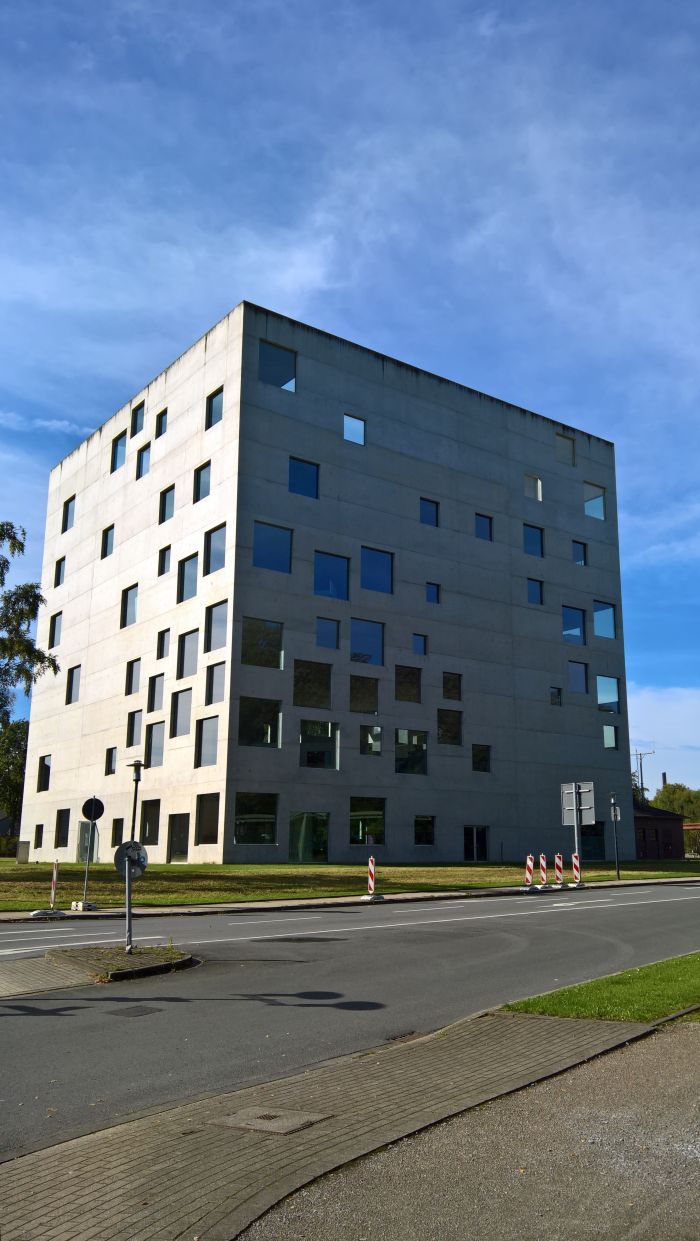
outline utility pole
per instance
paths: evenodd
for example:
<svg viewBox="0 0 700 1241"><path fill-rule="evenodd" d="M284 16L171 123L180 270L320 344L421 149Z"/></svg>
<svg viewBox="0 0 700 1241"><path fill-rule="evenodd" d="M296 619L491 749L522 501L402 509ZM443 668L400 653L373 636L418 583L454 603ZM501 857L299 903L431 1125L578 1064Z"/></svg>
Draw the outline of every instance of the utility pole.
<svg viewBox="0 0 700 1241"><path fill-rule="evenodd" d="M643 800L645 796L645 789L643 775L643 758L654 755L656 751L642 752L636 749L634 752L637 764L637 771L639 790Z"/></svg>

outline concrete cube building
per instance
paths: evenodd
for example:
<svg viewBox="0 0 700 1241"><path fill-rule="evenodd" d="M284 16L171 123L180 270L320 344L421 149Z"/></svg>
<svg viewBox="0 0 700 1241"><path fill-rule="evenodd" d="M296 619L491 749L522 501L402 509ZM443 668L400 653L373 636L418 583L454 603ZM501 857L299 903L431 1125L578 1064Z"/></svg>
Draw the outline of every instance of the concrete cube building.
<svg viewBox="0 0 700 1241"><path fill-rule="evenodd" d="M613 856L608 799L615 790L621 810L620 855L634 857L613 447L610 442L243 302L62 461L50 476L43 573L46 602L37 641L57 656L61 673L41 679L33 692L22 838L30 858L75 860L80 852L82 803L93 794L105 802L98 847L101 861L131 832L132 761L144 759L136 831L154 861L240 862L377 861L414 863L523 859L527 852L572 853L572 831L561 827L561 783L593 780L597 821L582 832L583 859Z"/></svg>

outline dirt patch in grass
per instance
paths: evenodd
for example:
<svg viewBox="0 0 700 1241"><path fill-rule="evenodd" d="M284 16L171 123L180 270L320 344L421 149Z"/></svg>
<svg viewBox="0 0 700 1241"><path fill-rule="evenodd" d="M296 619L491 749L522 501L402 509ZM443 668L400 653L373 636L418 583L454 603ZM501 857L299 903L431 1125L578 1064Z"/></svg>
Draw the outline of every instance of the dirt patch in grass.
<svg viewBox="0 0 700 1241"><path fill-rule="evenodd" d="M165 968L181 968L183 963L191 963L192 955L170 945L158 947L134 947L131 954L127 954L124 947L116 945L108 946L88 946L72 949L55 949L46 953L47 958L55 960L72 960L86 968L99 981L109 981L112 976L125 972L136 973L154 967Z"/></svg>
<svg viewBox="0 0 700 1241"><path fill-rule="evenodd" d="M559 990L505 1006L508 1010L556 1016L644 1022L657 1020L682 1010L700 1002L700 951Z"/></svg>

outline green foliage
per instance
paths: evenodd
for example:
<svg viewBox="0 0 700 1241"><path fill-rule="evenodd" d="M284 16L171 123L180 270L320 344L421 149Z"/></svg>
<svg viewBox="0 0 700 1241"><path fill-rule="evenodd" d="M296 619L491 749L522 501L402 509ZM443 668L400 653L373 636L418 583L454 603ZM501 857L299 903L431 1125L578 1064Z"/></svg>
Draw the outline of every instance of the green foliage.
<svg viewBox="0 0 700 1241"><path fill-rule="evenodd" d="M11 836L0 836L0 858L15 858L17 855L17 850L19 837L15 835Z"/></svg>
<svg viewBox="0 0 700 1241"><path fill-rule="evenodd" d="M700 1001L700 953L694 953L563 989L506 1006L508 1010L564 1017L633 1021L652 1021L682 1010Z"/></svg>
<svg viewBox="0 0 700 1241"><path fill-rule="evenodd" d="M38 677L48 670L58 673L58 664L53 656L37 648L30 631L38 615L39 609L45 602L38 583L24 583L12 588L4 589L12 559L24 553L26 534L23 529L5 521L0 523L0 723L9 724L15 689L19 686L28 694Z"/></svg>
<svg viewBox="0 0 700 1241"><path fill-rule="evenodd" d="M0 725L0 806L18 830L23 794L28 733L28 724L26 720L19 720Z"/></svg>
<svg viewBox="0 0 700 1241"><path fill-rule="evenodd" d="M633 805L634 808L644 808L650 803L643 790L640 789L637 773L633 771L631 774L632 789Z"/></svg>
<svg viewBox="0 0 700 1241"><path fill-rule="evenodd" d="M700 789L692 789L681 783L670 783L657 791L651 802L651 806L681 814L686 821L693 822L700 822Z"/></svg>

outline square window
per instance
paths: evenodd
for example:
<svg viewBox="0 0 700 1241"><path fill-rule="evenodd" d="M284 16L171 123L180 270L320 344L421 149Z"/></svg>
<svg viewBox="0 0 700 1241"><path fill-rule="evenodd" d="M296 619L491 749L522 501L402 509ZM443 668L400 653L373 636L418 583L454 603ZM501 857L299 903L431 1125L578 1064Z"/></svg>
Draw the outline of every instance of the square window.
<svg viewBox="0 0 700 1241"><path fill-rule="evenodd" d="M218 840L219 800L219 792L215 793L201 794L197 795L195 829L195 845L210 844L216 844Z"/></svg>
<svg viewBox="0 0 700 1241"><path fill-rule="evenodd" d="M142 710L135 710L128 713L127 720L126 748L130 748L140 745L142 732L142 720L143 714Z"/></svg>
<svg viewBox="0 0 700 1241"><path fill-rule="evenodd" d="M62 585L65 579L65 557L61 557L55 561L54 580L54 588Z"/></svg>
<svg viewBox="0 0 700 1241"><path fill-rule="evenodd" d="M242 640L241 663L247 665L276 668L282 668L283 646L283 623L257 618L243 617L242 626Z"/></svg>
<svg viewBox="0 0 700 1241"><path fill-rule="evenodd" d="M78 701L80 692L81 666L78 665L68 669L66 684L66 704L68 705Z"/></svg>
<svg viewBox="0 0 700 1241"><path fill-rule="evenodd" d="M599 710L608 712L619 713L620 707L619 678L614 677L597 675L596 679L597 691L597 701Z"/></svg>
<svg viewBox="0 0 700 1241"><path fill-rule="evenodd" d="M440 584L433 582L426 582L426 602L436 604L440 604Z"/></svg>
<svg viewBox="0 0 700 1241"><path fill-rule="evenodd" d="M178 650L176 676L179 679L195 675L197 670L198 640L198 630L193 630L180 635L178 639Z"/></svg>
<svg viewBox="0 0 700 1241"><path fill-rule="evenodd" d="M586 566L587 562L587 543L576 540L572 540L572 559L574 563L580 566Z"/></svg>
<svg viewBox="0 0 700 1241"><path fill-rule="evenodd" d="M462 711L448 709L437 709L437 739L439 744L462 746Z"/></svg>
<svg viewBox="0 0 700 1241"><path fill-rule="evenodd" d="M343 437L346 441L361 445L365 445L365 420L346 413L343 418Z"/></svg>
<svg viewBox="0 0 700 1241"><path fill-rule="evenodd" d="M146 846L154 846L158 845L159 834L160 802L157 798L143 801L141 809L141 822L140 839Z"/></svg>
<svg viewBox="0 0 700 1241"><path fill-rule="evenodd" d="M166 574L170 571L171 563L171 546L169 545L158 550L158 577Z"/></svg>
<svg viewBox="0 0 700 1241"><path fill-rule="evenodd" d="M550 689L550 704L558 707L562 707L562 688L552 686Z"/></svg>
<svg viewBox="0 0 700 1241"><path fill-rule="evenodd" d="M210 428L222 421L223 413L223 386L207 396L206 400L205 419L205 430Z"/></svg>
<svg viewBox="0 0 700 1241"><path fill-rule="evenodd" d="M226 524L224 523L205 533L204 548L204 560L203 575L208 575L225 567Z"/></svg>
<svg viewBox="0 0 700 1241"><path fill-rule="evenodd" d="M206 670L206 680L205 705L209 705L224 700L225 682L225 662L209 665Z"/></svg>
<svg viewBox="0 0 700 1241"><path fill-rule="evenodd" d="M603 745L605 749L618 749L618 730L616 725L603 724Z"/></svg>
<svg viewBox="0 0 700 1241"><path fill-rule="evenodd" d="M110 525L102 531L101 542L101 559L106 558L112 554L114 549L114 525Z"/></svg>
<svg viewBox="0 0 700 1241"><path fill-rule="evenodd" d="M491 746L483 744L472 744L472 770L476 772L485 772L487 773L491 771Z"/></svg>
<svg viewBox="0 0 700 1241"><path fill-rule="evenodd" d="M195 469L194 473L193 492L193 503L197 503L210 495L211 481L211 462L206 462Z"/></svg>
<svg viewBox="0 0 700 1241"><path fill-rule="evenodd" d="M398 728L395 732L395 774L420 774L427 775L427 746L428 732Z"/></svg>
<svg viewBox="0 0 700 1241"><path fill-rule="evenodd" d="M147 704L147 709L149 713L162 710L163 706L164 684L164 674L157 674L149 678L149 682Z"/></svg>
<svg viewBox="0 0 700 1241"><path fill-rule="evenodd" d="M157 414L155 422L155 439L159 438L166 433L168 421L168 412L166 408Z"/></svg>
<svg viewBox="0 0 700 1241"><path fill-rule="evenodd" d="M414 633L412 636L412 651L414 655L421 656L426 656L428 652L428 639L426 634Z"/></svg>
<svg viewBox="0 0 700 1241"><path fill-rule="evenodd" d="M62 621L62 612L58 612L51 616L49 626L48 648L51 649L59 644L61 639Z"/></svg>
<svg viewBox="0 0 700 1241"><path fill-rule="evenodd" d="M356 618L352 618L350 629L350 657L351 661L382 665L384 661L384 624Z"/></svg>
<svg viewBox="0 0 700 1241"><path fill-rule="evenodd" d="M475 537L487 541L493 541L493 519L491 516L479 513L475 513L475 524L474 529Z"/></svg>
<svg viewBox="0 0 700 1241"><path fill-rule="evenodd" d="M421 702L421 669L417 667L395 665L395 700L400 701Z"/></svg>
<svg viewBox="0 0 700 1241"><path fill-rule="evenodd" d="M339 645L339 637L340 625L339 621L330 618L316 617L316 645L322 647L333 649L338 649Z"/></svg>
<svg viewBox="0 0 700 1241"><path fill-rule="evenodd" d="M258 376L260 381L280 389L294 393L296 384L296 353L292 351L269 342L260 340L259 345L259 363Z"/></svg>
<svg viewBox="0 0 700 1241"><path fill-rule="evenodd" d="M127 696L138 692L140 687L141 658L137 658L127 662L126 667L125 690L125 695Z"/></svg>
<svg viewBox="0 0 700 1241"><path fill-rule="evenodd" d="M255 520L253 535L253 566L286 573L291 573L292 551L292 530L287 528L261 522Z"/></svg>
<svg viewBox="0 0 700 1241"><path fill-rule="evenodd" d="M527 554L542 558L544 555L544 529L528 524L523 524L523 550Z"/></svg>
<svg viewBox="0 0 700 1241"><path fill-rule="evenodd" d="M314 594L318 596L347 600L349 596L349 570L350 562L348 558L333 554L316 551L314 555Z"/></svg>
<svg viewBox="0 0 700 1241"><path fill-rule="evenodd" d="M195 755L194 766L198 768L206 766L216 765L217 761L218 737L218 717L208 717L197 721L195 733Z"/></svg>
<svg viewBox="0 0 700 1241"><path fill-rule="evenodd" d="M377 756L381 756L382 750L382 727L375 725L368 725L364 724L360 726L360 754L367 756L372 755Z"/></svg>
<svg viewBox="0 0 700 1241"><path fill-rule="evenodd" d="M450 672L443 672L443 698L453 700L461 701L462 695L462 678L461 674Z"/></svg>
<svg viewBox="0 0 700 1241"><path fill-rule="evenodd" d="M113 473L124 465L126 457L127 434L125 430L112 440L110 470Z"/></svg>
<svg viewBox="0 0 700 1241"><path fill-rule="evenodd" d="M329 709L331 705L331 679L332 665L303 660L294 660L294 680L293 703L298 706L306 706Z"/></svg>
<svg viewBox="0 0 700 1241"><path fill-rule="evenodd" d="M527 578L527 601L531 604L543 605L543 582L540 580Z"/></svg>
<svg viewBox="0 0 700 1241"><path fill-rule="evenodd" d="M111 846L112 848L116 848L123 842L124 820L123 818L113 818L112 823Z"/></svg>
<svg viewBox="0 0 700 1241"><path fill-rule="evenodd" d="M393 593L393 553L362 546L361 551L361 587L371 590L384 593Z"/></svg>
<svg viewBox="0 0 700 1241"><path fill-rule="evenodd" d="M300 752L299 763L301 767L316 769L337 770L338 766L339 734L339 724L321 720L300 720Z"/></svg>
<svg viewBox="0 0 700 1241"><path fill-rule="evenodd" d="M124 628L136 623L137 615L138 589L138 584L123 589L121 597L120 627Z"/></svg>
<svg viewBox="0 0 700 1241"><path fill-rule="evenodd" d="M167 657L169 653L170 641L170 629L168 628L158 632L157 640L156 658L161 659Z"/></svg>
<svg viewBox="0 0 700 1241"><path fill-rule="evenodd" d="M38 765L37 792L48 791L50 786L51 764L51 754L40 756Z"/></svg>
<svg viewBox="0 0 700 1241"><path fill-rule="evenodd" d="M236 844L276 844L277 794L238 792L236 796L235 809L234 839Z"/></svg>
<svg viewBox="0 0 700 1241"><path fill-rule="evenodd" d="M593 623L594 635L600 637L614 639L616 638L615 609L614 605L598 600L593 600Z"/></svg>
<svg viewBox="0 0 700 1241"><path fill-rule="evenodd" d="M414 817L414 844L417 846L432 846L435 842L435 816L418 815Z"/></svg>
<svg viewBox="0 0 700 1241"><path fill-rule="evenodd" d="M571 692L584 694L588 694L588 666L586 663L569 661L568 666L568 687Z"/></svg>
<svg viewBox="0 0 700 1241"><path fill-rule="evenodd" d="M172 693L171 698L170 725L170 738L189 735L191 724L192 692L191 688Z"/></svg>
<svg viewBox="0 0 700 1241"><path fill-rule="evenodd" d="M584 482L583 486L584 500L584 511L587 516L600 520L605 520L605 488L595 484Z"/></svg>
<svg viewBox="0 0 700 1241"><path fill-rule="evenodd" d="M351 845L355 844L367 846L383 845L385 837L385 798L350 797L350 830L349 841Z"/></svg>
<svg viewBox="0 0 700 1241"><path fill-rule="evenodd" d="M72 496L64 502L62 513L62 533L66 532L73 527L75 515L75 503L76 497Z"/></svg>
<svg viewBox="0 0 700 1241"><path fill-rule="evenodd" d="M281 705L279 701L260 698L241 697L239 707L238 746L278 748L280 743L280 727Z"/></svg>
<svg viewBox="0 0 700 1241"><path fill-rule="evenodd" d="M143 430L144 422L144 402L141 402L131 410L131 428L130 433L132 437L139 433Z"/></svg>
<svg viewBox="0 0 700 1241"><path fill-rule="evenodd" d="M289 457L289 464L288 488L289 492L317 499L319 494L319 465L314 463L293 457Z"/></svg>
<svg viewBox="0 0 700 1241"><path fill-rule="evenodd" d="M575 437L559 433L555 433L555 459L564 464L572 466L575 464Z"/></svg>
<svg viewBox="0 0 700 1241"><path fill-rule="evenodd" d="M180 560L178 567L177 602L180 603L196 596L197 588L198 555L195 554Z"/></svg>
<svg viewBox="0 0 700 1241"><path fill-rule="evenodd" d="M116 772L116 759L117 751L116 747L108 747L105 752L105 776L114 775Z"/></svg>
<svg viewBox="0 0 700 1241"><path fill-rule="evenodd" d="M585 612L581 609L564 605L562 605L562 636L564 641L573 644L586 645Z"/></svg>
<svg viewBox="0 0 700 1241"><path fill-rule="evenodd" d="M151 445L148 443L139 449L137 455L136 480L140 479L149 473L150 469Z"/></svg>
<svg viewBox="0 0 700 1241"><path fill-rule="evenodd" d="M175 490L175 486L171 485L160 492L159 507L159 524L162 524L173 517L174 513Z"/></svg>
<svg viewBox="0 0 700 1241"><path fill-rule="evenodd" d="M144 763L145 768L162 767L164 755L165 723L161 721L147 724L146 731Z"/></svg>
<svg viewBox="0 0 700 1241"><path fill-rule="evenodd" d="M349 711L367 714L378 714L378 689L379 683L377 679L350 675Z"/></svg>
<svg viewBox="0 0 700 1241"><path fill-rule="evenodd" d="M43 846L43 824L36 824L34 832L34 849L39 851Z"/></svg>
<svg viewBox="0 0 700 1241"><path fill-rule="evenodd" d="M70 813L70 809L59 809L56 813L56 822L55 829L54 848L67 848L69 841L69 835Z"/></svg>
<svg viewBox="0 0 700 1241"><path fill-rule="evenodd" d="M439 525L439 503L428 498L420 497L420 523L436 527Z"/></svg>
<svg viewBox="0 0 700 1241"><path fill-rule="evenodd" d="M538 476L526 474L524 477L524 495L528 498L541 502L543 497L542 486L542 479Z"/></svg>
<svg viewBox="0 0 700 1241"><path fill-rule="evenodd" d="M226 643L227 620L228 608L227 601L224 601L211 605L205 610L204 653L224 647Z"/></svg>

